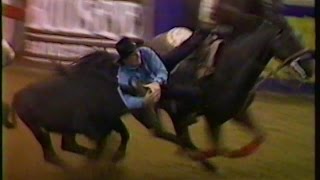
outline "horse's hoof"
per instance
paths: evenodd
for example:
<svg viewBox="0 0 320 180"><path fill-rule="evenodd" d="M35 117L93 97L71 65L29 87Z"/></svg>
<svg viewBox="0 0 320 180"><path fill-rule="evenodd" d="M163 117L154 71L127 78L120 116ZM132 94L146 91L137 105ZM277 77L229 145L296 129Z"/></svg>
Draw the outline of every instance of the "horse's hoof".
<svg viewBox="0 0 320 180"><path fill-rule="evenodd" d="M126 151L117 151L112 158L112 162L115 163L119 162L124 159L126 153L124 152Z"/></svg>
<svg viewBox="0 0 320 180"><path fill-rule="evenodd" d="M201 165L206 169L212 172L217 172L218 169L217 166L216 166L208 161L206 160L205 160L201 162Z"/></svg>

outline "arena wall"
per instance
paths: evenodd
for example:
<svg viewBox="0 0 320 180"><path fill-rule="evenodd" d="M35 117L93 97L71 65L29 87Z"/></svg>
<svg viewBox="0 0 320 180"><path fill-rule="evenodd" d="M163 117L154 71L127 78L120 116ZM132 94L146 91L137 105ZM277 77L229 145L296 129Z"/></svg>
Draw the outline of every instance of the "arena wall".
<svg viewBox="0 0 320 180"><path fill-rule="evenodd" d="M59 23L58 18L52 19L51 24L42 24L48 20L40 19L34 20L32 17L32 11L28 10L32 3L50 2L56 4L62 3L66 0L3 0L2 5L7 4L25 11L26 18L19 19L12 19L2 15L3 25L3 36L13 47L17 53L30 59L38 61L45 61L45 59L65 61L69 61L80 55L80 51L85 52L94 48L110 49L112 51L114 43L118 36L127 35L143 39L148 39L177 26L184 26L192 28L194 26L195 20L189 17L196 17L197 9L197 0L127 0L136 7L137 11L133 10L128 7L122 7L120 12L130 11L129 15L131 19L113 21L118 30L107 30L108 27L96 29L103 29L99 32L91 28L99 27L99 23L83 20L84 26L82 33L77 33L71 32L72 36L70 38L70 29L66 26L62 28L57 28ZM284 12L299 38L305 46L311 49L315 49L315 33L314 10L314 0L285 0L286 8ZM261 87L261 89L274 90L286 93L292 92L313 94L314 77L308 82L297 88L296 83L288 70L284 69L275 77L266 81ZM272 60L266 69L265 73L273 69L278 65L277 61ZM56 17L65 18L60 14L55 14L49 13L47 17ZM119 0L105 0L112 2L116 2ZM89 20L93 11L89 12ZM121 30L132 29L127 32ZM129 28L125 28L124 25L129 25ZM71 0L67 2L74 2L77 0ZM39 49L43 52L39 54Z"/></svg>

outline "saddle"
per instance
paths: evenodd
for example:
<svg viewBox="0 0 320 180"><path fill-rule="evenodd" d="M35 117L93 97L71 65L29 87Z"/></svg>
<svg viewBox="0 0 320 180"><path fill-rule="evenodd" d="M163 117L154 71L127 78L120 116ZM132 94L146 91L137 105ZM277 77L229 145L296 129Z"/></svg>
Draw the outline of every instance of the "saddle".
<svg viewBox="0 0 320 180"><path fill-rule="evenodd" d="M198 63L197 71L196 75L198 79L200 79L213 73L217 62L217 53L220 48L221 48L223 41L222 39L219 39L217 35L213 34L212 34L207 37L195 51L195 52L191 54L188 58L194 59L196 61L200 61L199 65ZM179 67L180 67L183 62L182 60L170 73L170 74L174 74Z"/></svg>
<svg viewBox="0 0 320 180"><path fill-rule="evenodd" d="M207 76L213 73L214 73L216 62L217 64L217 53L222 44L223 40L218 38L216 35L211 35L206 39L201 47L200 52L196 53L200 56L195 56L203 60L198 66L197 76L198 78L199 79L203 77Z"/></svg>

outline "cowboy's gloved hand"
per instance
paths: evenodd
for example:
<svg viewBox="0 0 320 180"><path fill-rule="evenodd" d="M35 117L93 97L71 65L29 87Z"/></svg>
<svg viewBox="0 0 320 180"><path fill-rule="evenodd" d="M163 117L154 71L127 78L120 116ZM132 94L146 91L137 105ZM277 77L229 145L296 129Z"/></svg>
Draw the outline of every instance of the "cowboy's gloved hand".
<svg viewBox="0 0 320 180"><path fill-rule="evenodd" d="M161 94L161 89L159 83L155 82L151 83L143 86L145 87L149 89L150 89L151 93L157 93Z"/></svg>
<svg viewBox="0 0 320 180"><path fill-rule="evenodd" d="M157 102L159 101L160 97L160 93L158 92L154 92L148 91L146 95L144 97L144 101L145 105L150 106L148 105L153 105Z"/></svg>

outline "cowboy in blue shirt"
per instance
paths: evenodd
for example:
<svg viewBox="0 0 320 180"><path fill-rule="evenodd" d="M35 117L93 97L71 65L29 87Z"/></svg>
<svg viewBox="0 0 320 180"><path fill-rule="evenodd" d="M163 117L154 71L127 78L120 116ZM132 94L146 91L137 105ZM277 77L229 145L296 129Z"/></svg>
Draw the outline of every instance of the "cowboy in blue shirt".
<svg viewBox="0 0 320 180"><path fill-rule="evenodd" d="M131 86L134 86L135 81L139 81L140 83L149 84L144 86L150 88L152 92L155 92L155 94L150 94L151 98L156 95L160 95L161 90L160 86L166 84L168 77L168 72L174 69L177 64L186 57L194 51L204 39L208 36L210 32L202 30L200 30L193 33L193 35L179 46L161 58L151 49L147 47L141 47L137 48L134 42L128 38L124 37L116 44L116 48L120 56L119 62L121 66L120 66L118 74L118 82L120 86L121 91L120 92L123 99L125 103L129 109L136 109L144 107L145 102L143 97L138 97L129 93L123 93L123 89L126 92L133 91ZM146 99L148 103L148 98Z"/></svg>
<svg viewBox="0 0 320 180"><path fill-rule="evenodd" d="M153 50L147 47L137 47L136 45L131 39L124 37L116 44L116 48L120 56L119 62L120 66L118 73L119 93L128 108L136 118L148 128L151 128L156 136L170 141L175 143L179 143L175 135L164 131L158 118L155 107L160 98L190 98L194 101L195 99L199 99L198 92L197 94L198 89L194 90L189 88L175 88L175 90L169 90L166 86L168 78L168 71L171 71L176 65L193 51L209 34L207 31L199 31L194 33L191 37L182 44L167 54L161 59ZM163 93L162 89L167 89Z"/></svg>
<svg viewBox="0 0 320 180"><path fill-rule="evenodd" d="M118 80L119 86L123 89L130 89L133 85L129 83L137 83L134 81L138 81L141 83L145 84L145 87L149 87L154 93L150 98L156 100L160 98L160 85L166 84L168 77L168 72L163 64L159 58L154 51L147 47L141 47L137 48L136 52L132 55L126 59L125 63L126 65L120 67L118 74ZM120 94L123 98L126 105L129 109L136 109L143 108L146 102L144 97L139 97L125 93Z"/></svg>
<svg viewBox="0 0 320 180"><path fill-rule="evenodd" d="M121 65L118 72L119 93L129 110L142 109L144 110L144 120L138 119L145 122L147 127L151 127L155 136L165 139L174 143L179 144L179 142L175 135L164 131L158 118L155 107L156 103L160 100L161 92L160 86L166 84L168 77L168 71L156 53L148 47L136 47L135 43L128 38L123 38L116 44L116 48L120 56L119 63ZM146 89L150 90L145 94ZM140 96L137 96L140 92Z"/></svg>

